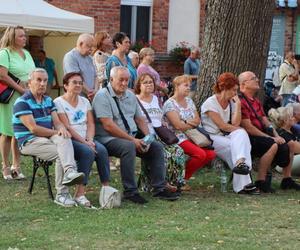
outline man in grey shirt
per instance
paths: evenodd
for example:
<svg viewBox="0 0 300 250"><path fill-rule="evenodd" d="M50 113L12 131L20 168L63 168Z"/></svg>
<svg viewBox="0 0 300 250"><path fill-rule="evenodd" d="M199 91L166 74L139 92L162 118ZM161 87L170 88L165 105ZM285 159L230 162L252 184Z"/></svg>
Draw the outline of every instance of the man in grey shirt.
<svg viewBox="0 0 300 250"><path fill-rule="evenodd" d="M107 87L100 90L96 95L92 104L95 115L96 130L95 139L102 143L107 149L110 155L120 158L121 166L121 175L124 191L124 199L140 204L143 204L147 202L138 192L137 184L135 178L135 160L136 156L141 157L150 171L151 184L153 188L153 196L167 200L175 200L179 198L178 194L169 192L166 188L165 174L166 170L164 160L164 154L162 144L156 141L152 142L148 150L145 150L146 143L141 139L134 138L138 128L146 135L150 133L138 105L136 97L132 92L128 90L129 73L126 67L120 66L112 68L110 76L110 82Z"/></svg>
<svg viewBox="0 0 300 250"><path fill-rule="evenodd" d="M81 34L78 38L75 48L65 54L63 61L64 74L72 72L79 72L83 76L84 82L83 88L83 92L91 101L98 90L98 84L96 70L91 56L92 50L94 43L94 39L92 35L88 34Z"/></svg>

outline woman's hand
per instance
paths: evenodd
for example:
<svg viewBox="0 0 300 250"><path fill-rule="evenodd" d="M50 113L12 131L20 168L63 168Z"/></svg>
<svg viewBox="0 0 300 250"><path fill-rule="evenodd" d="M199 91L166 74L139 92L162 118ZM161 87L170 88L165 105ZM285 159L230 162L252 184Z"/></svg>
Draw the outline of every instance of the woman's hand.
<svg viewBox="0 0 300 250"><path fill-rule="evenodd" d="M95 146L96 146L92 139L86 139L85 142L85 144L91 148L96 154L97 152Z"/></svg>
<svg viewBox="0 0 300 250"><path fill-rule="evenodd" d="M59 136L63 136L65 138L71 138L71 134L67 131L65 127L60 127L57 132L57 133Z"/></svg>
<svg viewBox="0 0 300 250"><path fill-rule="evenodd" d="M237 104L240 104L240 97L239 99L238 95L235 95L232 99L233 102Z"/></svg>

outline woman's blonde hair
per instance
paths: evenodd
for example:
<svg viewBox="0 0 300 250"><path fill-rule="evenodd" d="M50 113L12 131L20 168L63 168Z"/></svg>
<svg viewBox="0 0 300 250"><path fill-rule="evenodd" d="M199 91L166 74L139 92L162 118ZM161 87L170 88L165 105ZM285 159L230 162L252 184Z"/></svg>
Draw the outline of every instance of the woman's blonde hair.
<svg viewBox="0 0 300 250"><path fill-rule="evenodd" d="M139 53L139 57L141 61L147 54L152 53L154 54L155 53L153 49L149 47L145 47L147 48L142 48Z"/></svg>
<svg viewBox="0 0 300 250"><path fill-rule="evenodd" d="M174 90L176 90L180 84L188 82L189 83L191 83L191 77L188 75L183 75L175 77L172 83Z"/></svg>
<svg viewBox="0 0 300 250"><path fill-rule="evenodd" d="M16 30L20 29L23 30L25 29L21 26L17 26L15 27L9 27L5 30L4 34L1 39L0 42L0 49L7 48L14 49L15 45L15 40Z"/></svg>
<svg viewBox="0 0 300 250"><path fill-rule="evenodd" d="M271 121L277 128L281 128L285 123L286 121L292 117L293 117L293 108L290 106L286 107L280 107L276 109L273 108L269 110L268 115Z"/></svg>

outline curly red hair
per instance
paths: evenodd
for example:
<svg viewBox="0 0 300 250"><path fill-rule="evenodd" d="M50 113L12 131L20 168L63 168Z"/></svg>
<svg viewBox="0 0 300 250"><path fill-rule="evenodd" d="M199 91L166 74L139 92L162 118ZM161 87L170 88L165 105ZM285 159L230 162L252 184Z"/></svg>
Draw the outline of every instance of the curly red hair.
<svg viewBox="0 0 300 250"><path fill-rule="evenodd" d="M214 84L213 89L214 93L219 93L225 90L227 90L233 88L235 85L239 86L239 83L238 79L233 73L229 72L224 72L226 73L222 73L218 78L216 83Z"/></svg>

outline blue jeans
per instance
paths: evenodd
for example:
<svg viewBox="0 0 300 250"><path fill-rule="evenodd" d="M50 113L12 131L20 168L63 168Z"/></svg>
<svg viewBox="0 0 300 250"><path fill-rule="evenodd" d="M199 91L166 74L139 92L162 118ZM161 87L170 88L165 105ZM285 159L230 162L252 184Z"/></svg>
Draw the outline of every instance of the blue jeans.
<svg viewBox="0 0 300 250"><path fill-rule="evenodd" d="M283 97L282 102L282 107L284 107L290 102L289 98L290 99L292 94L282 94L282 99Z"/></svg>
<svg viewBox="0 0 300 250"><path fill-rule="evenodd" d="M94 141L94 142L96 146L96 155L95 153L90 147L76 140L72 140L74 150L74 154L76 162L77 162L78 172L82 172L86 175L85 176L83 183L85 185L87 184L89 175L94 161L96 161L96 164L101 183L109 181L110 176L110 172L109 163L108 153L106 149L102 144L97 141Z"/></svg>

